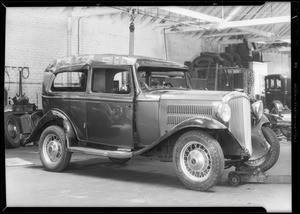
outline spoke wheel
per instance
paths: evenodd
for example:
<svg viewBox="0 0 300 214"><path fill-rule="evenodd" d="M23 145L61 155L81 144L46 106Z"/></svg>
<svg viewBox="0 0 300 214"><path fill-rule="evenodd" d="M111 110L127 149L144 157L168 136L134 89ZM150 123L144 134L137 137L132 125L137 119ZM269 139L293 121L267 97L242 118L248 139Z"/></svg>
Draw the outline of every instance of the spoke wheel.
<svg viewBox="0 0 300 214"><path fill-rule="evenodd" d="M180 136L176 143L174 147L173 154L173 163L175 167L176 173L179 179L189 188L194 190L198 190L202 191L207 190L217 184L221 177L224 167L224 158L222 150L218 142L210 136L203 132L199 131L189 131Z"/></svg>
<svg viewBox="0 0 300 214"><path fill-rule="evenodd" d="M66 143L66 139L64 131L61 127L57 126L53 125L55 126L50 126L44 130L40 138L39 143L39 154L41 161L46 169L50 171L61 171L65 169L69 163L70 162L71 154L68 150L67 152Z"/></svg>
<svg viewBox="0 0 300 214"><path fill-rule="evenodd" d="M49 134L45 139L44 141L45 141L43 145L43 153L47 155L45 155L45 160L50 164L59 162L62 156L62 145L58 136L53 134Z"/></svg>
<svg viewBox="0 0 300 214"><path fill-rule="evenodd" d="M180 163L183 170L188 177L193 180L198 181L203 181L208 178L211 172L211 158L210 154L208 150L205 146L198 142L194 141L191 142L188 142L183 148L180 155Z"/></svg>

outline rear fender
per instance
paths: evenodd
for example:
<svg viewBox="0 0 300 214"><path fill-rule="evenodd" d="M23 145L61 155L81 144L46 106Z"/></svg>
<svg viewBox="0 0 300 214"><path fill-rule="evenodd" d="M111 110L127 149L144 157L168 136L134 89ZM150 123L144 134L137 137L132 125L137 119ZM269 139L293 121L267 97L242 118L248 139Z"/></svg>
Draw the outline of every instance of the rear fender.
<svg viewBox="0 0 300 214"><path fill-rule="evenodd" d="M51 125L57 125L62 127L65 131L68 142L68 147L70 143L74 142L73 140L77 139L76 134L72 125L69 119L64 113L59 110L55 109L51 109L41 118L37 124L34 129L25 141L24 145L25 144L27 144L31 142L39 140L40 137L45 128L46 128Z"/></svg>
<svg viewBox="0 0 300 214"><path fill-rule="evenodd" d="M174 127L159 138L154 141L146 147L133 153L133 155L139 155L150 150L154 149L170 139L174 137L179 136L183 133L190 130L196 130L194 129L201 130L209 134L213 137L218 138L217 141L219 142L225 156L246 156L248 155L245 151L240 145L239 143L227 128L225 125L214 119L205 117L201 118L197 117L195 118L191 118L184 121Z"/></svg>

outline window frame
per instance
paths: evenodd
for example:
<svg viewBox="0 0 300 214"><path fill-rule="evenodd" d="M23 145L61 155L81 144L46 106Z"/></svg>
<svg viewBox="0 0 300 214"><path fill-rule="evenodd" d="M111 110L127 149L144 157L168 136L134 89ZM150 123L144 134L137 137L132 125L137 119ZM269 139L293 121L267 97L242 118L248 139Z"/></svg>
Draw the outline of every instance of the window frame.
<svg viewBox="0 0 300 214"><path fill-rule="evenodd" d="M92 66L90 69L90 76L89 80L88 80L90 84L89 83L88 93L91 94L99 95L104 96L109 96L124 97L128 96L133 97L135 89L135 85L133 81L134 81L133 75L133 71L132 66L127 65L121 66L110 65L107 65L103 66ZM122 71L127 71L129 72L130 84L130 89L131 87L130 93L122 94L123 93L117 94L119 93L100 92L93 91L93 83L94 69L114 69Z"/></svg>
<svg viewBox="0 0 300 214"><path fill-rule="evenodd" d="M51 82L50 89L51 92L54 93L86 93L86 92L88 88L88 77L89 69L87 68L80 68L82 69L66 70L62 70L54 74L54 76ZM58 75L62 74L63 73L82 73L86 75L85 86L84 90L73 90L69 88L81 88L79 87L61 87L63 89L56 89L60 87L55 87L54 86L54 82Z"/></svg>

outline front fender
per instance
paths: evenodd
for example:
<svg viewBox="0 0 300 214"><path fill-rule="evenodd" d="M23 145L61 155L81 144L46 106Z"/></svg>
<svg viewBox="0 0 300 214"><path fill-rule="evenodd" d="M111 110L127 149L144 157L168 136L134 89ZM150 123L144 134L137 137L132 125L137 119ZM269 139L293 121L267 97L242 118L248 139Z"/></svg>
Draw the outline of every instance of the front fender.
<svg viewBox="0 0 300 214"><path fill-rule="evenodd" d="M227 130L227 128L225 125L214 119L206 117L195 117L183 121L164 134L144 148L133 153L133 155L139 155L149 150L162 142L169 137L178 132L184 129L193 128L203 129L218 130Z"/></svg>
<svg viewBox="0 0 300 214"><path fill-rule="evenodd" d="M23 144L27 144L33 141L35 141L39 140L40 136L45 128L49 126L50 125L58 125L63 127L69 138L76 138L76 135L72 125L70 121L66 115L62 112L56 109L51 109L41 118L31 133L27 138Z"/></svg>
<svg viewBox="0 0 300 214"><path fill-rule="evenodd" d="M262 129L260 128L265 124L269 124L270 122L266 115L264 113L261 118L256 124L252 126L252 135L257 133L258 135L258 131Z"/></svg>

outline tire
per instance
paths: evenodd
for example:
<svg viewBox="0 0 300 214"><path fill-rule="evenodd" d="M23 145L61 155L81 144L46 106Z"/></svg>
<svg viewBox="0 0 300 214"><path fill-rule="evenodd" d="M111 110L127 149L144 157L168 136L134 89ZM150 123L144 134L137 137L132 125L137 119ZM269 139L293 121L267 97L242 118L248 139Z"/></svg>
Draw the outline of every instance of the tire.
<svg viewBox="0 0 300 214"><path fill-rule="evenodd" d="M234 63L234 56L233 58L232 54L224 52L219 54L222 56L220 57L224 58L225 61L225 59L230 62L231 65L235 64Z"/></svg>
<svg viewBox="0 0 300 214"><path fill-rule="evenodd" d="M5 130L5 143L8 149L9 148L18 148L21 144L21 138L20 127L18 123L17 119L14 115L10 114L8 114L5 119L5 126L4 124Z"/></svg>
<svg viewBox="0 0 300 214"><path fill-rule="evenodd" d="M120 158L115 158L107 157L109 158L111 162L118 164L124 164L130 160L131 158L122 159Z"/></svg>
<svg viewBox="0 0 300 214"><path fill-rule="evenodd" d="M207 67L211 67L209 66L214 63L214 60L210 57L204 57L200 56L200 57L195 58L192 64L194 68L197 67L201 66L200 65L204 66L205 64Z"/></svg>
<svg viewBox="0 0 300 214"><path fill-rule="evenodd" d="M174 147L173 154L173 162L175 169L176 173L178 177L184 185L191 189L201 191L207 190L217 184L221 178L224 168L224 156L221 148L218 142L214 139L208 135L200 131L189 131L180 136L176 143ZM185 158L189 158L186 161Z"/></svg>
<svg viewBox="0 0 300 214"><path fill-rule="evenodd" d="M67 151L66 143L66 139L64 131L61 127L54 125L46 128L43 132L40 138L39 143L39 156L42 163L46 169L46 170L51 171L57 172L62 171L67 167L70 161L71 157L71 152Z"/></svg>
<svg viewBox="0 0 300 214"><path fill-rule="evenodd" d="M261 171L266 171L270 169L274 166L277 161L279 157L280 149L280 144L278 139L275 133L268 127L262 126L261 130L265 138L270 145L272 150L271 153L264 157L256 163L253 163L249 161L243 163L242 165L247 168L251 170L254 170L260 167Z"/></svg>

